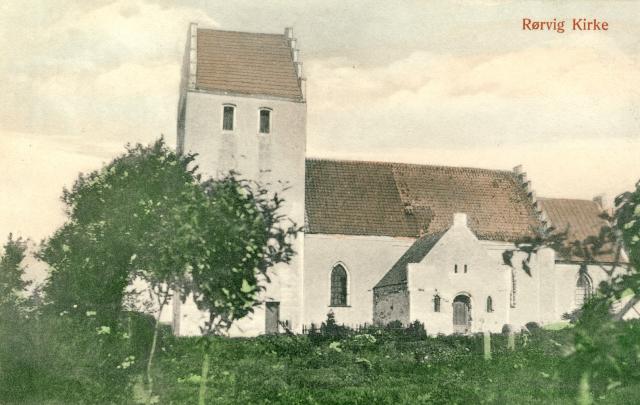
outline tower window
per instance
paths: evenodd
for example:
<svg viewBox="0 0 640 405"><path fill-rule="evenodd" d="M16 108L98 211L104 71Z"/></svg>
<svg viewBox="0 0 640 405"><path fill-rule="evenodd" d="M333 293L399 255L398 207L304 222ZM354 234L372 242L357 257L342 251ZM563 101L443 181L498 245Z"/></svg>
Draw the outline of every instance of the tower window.
<svg viewBox="0 0 640 405"><path fill-rule="evenodd" d="M271 110L267 109L260 109L259 114L259 133L264 134L268 134L272 131L270 131L271 127Z"/></svg>
<svg viewBox="0 0 640 405"><path fill-rule="evenodd" d="M456 263L454 266L454 273L458 273L458 266Z"/></svg>
<svg viewBox="0 0 640 405"><path fill-rule="evenodd" d="M494 311L493 306L493 304L492 297L490 296L487 297L486 306L486 312L488 312L489 313Z"/></svg>
<svg viewBox="0 0 640 405"><path fill-rule="evenodd" d="M347 281L348 283L346 269L340 264L338 264L333 267L331 274L331 284L330 288L331 292L331 297L330 306L347 306Z"/></svg>
<svg viewBox="0 0 640 405"><path fill-rule="evenodd" d="M222 129L228 131L232 131L234 128L234 119L235 107L230 105L225 105L223 108L223 118Z"/></svg>
<svg viewBox="0 0 640 405"><path fill-rule="evenodd" d="M466 263L464 266L464 273L467 273L468 268Z"/></svg>
<svg viewBox="0 0 640 405"><path fill-rule="evenodd" d="M441 303L441 299L439 295L437 294L436 294L433 299L434 307L434 312L440 312Z"/></svg>

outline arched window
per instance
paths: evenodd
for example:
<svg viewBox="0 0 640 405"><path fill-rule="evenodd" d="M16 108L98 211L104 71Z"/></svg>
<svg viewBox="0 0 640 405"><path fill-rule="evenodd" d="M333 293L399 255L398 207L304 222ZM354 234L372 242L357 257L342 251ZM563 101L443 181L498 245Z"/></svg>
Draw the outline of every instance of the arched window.
<svg viewBox="0 0 640 405"><path fill-rule="evenodd" d="M488 312L489 313L494 311L493 306L492 296L488 296L486 302L486 312Z"/></svg>
<svg viewBox="0 0 640 405"><path fill-rule="evenodd" d="M433 299L434 307L434 312L440 312L441 303L441 299L439 295L437 294L436 294Z"/></svg>
<svg viewBox="0 0 640 405"><path fill-rule="evenodd" d="M234 125L235 105L227 104L223 106L223 116L222 129L226 131L233 131L234 127Z"/></svg>
<svg viewBox="0 0 640 405"><path fill-rule="evenodd" d="M575 299L577 307L582 307L591 297L593 292L592 287L591 279L586 272L581 270L576 283Z"/></svg>
<svg viewBox="0 0 640 405"><path fill-rule="evenodd" d="M271 110L267 108L261 108L259 111L259 133L262 134L269 134L271 131Z"/></svg>
<svg viewBox="0 0 640 405"><path fill-rule="evenodd" d="M511 272L511 285L510 300L510 304L511 308L515 308L516 306L516 298L517 286L515 270L512 267Z"/></svg>
<svg viewBox="0 0 640 405"><path fill-rule="evenodd" d="M340 264L336 264L332 270L331 275L331 299L330 306L347 306L347 282L348 284L346 268Z"/></svg>

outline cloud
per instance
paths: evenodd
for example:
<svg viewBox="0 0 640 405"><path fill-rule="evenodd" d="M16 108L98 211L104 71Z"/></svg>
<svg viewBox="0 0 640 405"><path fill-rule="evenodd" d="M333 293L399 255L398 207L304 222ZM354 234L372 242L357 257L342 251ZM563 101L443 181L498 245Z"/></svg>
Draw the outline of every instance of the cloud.
<svg viewBox="0 0 640 405"><path fill-rule="evenodd" d="M610 197L633 187L640 173L640 162L636 156L640 146L639 122L640 92L631 83L640 82L639 55L622 52L614 42L605 38L586 40L582 37L567 36L515 51L456 55L421 51L384 66L362 67L347 58L307 60L308 99L313 112L308 119L308 150L312 155L340 158L398 161L505 169L524 163L540 195L589 198L604 191Z"/></svg>
<svg viewBox="0 0 640 405"><path fill-rule="evenodd" d="M4 191L0 197L0 235L13 231L38 239L45 236L63 221L62 206L58 201L63 185L70 186L79 172L94 170L122 151L126 142L148 142L164 133L170 143L174 138L180 66L189 22L197 21L209 26L217 26L216 22L198 8L163 6L140 0L83 2L65 1L37 2L33 4L14 2L3 2L0 29L0 79L3 83L3 91L0 95L0 169L3 174L2 187Z"/></svg>
<svg viewBox="0 0 640 405"><path fill-rule="evenodd" d="M604 35L541 34L512 31L529 7L517 2L498 8L492 0L477 0L471 7L466 3L393 4L380 1L366 7L337 1L296 4L244 1L238 3L154 0L55 0L34 2L7 1L0 4L0 141L0 172L4 174L0 232L23 229L30 236L44 235L60 217L56 201L63 186L73 180L78 171L94 169L120 151L125 142L149 142L163 132L173 142L180 66L189 21L209 26L251 31L278 32L292 23L299 37L308 78L308 149L310 154L340 156L507 168L521 162L548 193L588 196L610 182L609 189L627 188L629 173L640 173L639 164L630 151L638 150L638 88L632 84L640 82L636 28L632 17L638 5L628 3L607 11L615 29ZM562 12L589 11L582 2L573 2ZM560 12L555 4L538 8L541 14ZM590 179L574 187L583 175Z"/></svg>
<svg viewBox="0 0 640 405"><path fill-rule="evenodd" d="M385 66L361 67L349 59L308 60L308 99L314 113L309 116L310 151L337 142L336 137L349 149L361 150L363 144L382 152L400 142L417 147L445 147L464 148L546 141L553 139L576 139L611 137L637 137L640 92L629 83L640 82L639 56L620 51L610 42L584 44L581 39L568 36L562 41L551 41L542 45L504 53L466 55L439 54L421 51Z"/></svg>
<svg viewBox="0 0 640 405"><path fill-rule="evenodd" d="M163 6L139 0L121 1L99 2L93 7L79 5L68 2L36 7L6 6L8 15L4 32L11 33L1 42L5 63L0 62L0 78L6 86L0 98L0 128L11 131L47 134L53 133L98 138L107 137L137 141L147 141L163 132L173 139L179 79L179 72L189 22L197 21L209 26L218 26L214 20L196 8ZM39 14L44 22L38 29L25 29L22 16L33 23ZM44 15L51 10L52 16Z"/></svg>

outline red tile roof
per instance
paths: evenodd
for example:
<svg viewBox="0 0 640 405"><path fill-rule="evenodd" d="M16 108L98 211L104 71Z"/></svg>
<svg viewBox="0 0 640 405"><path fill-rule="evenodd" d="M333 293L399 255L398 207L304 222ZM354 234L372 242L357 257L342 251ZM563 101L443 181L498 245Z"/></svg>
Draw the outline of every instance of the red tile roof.
<svg viewBox="0 0 640 405"><path fill-rule="evenodd" d="M513 172L496 170L377 162L306 159L306 189L307 233L313 233L407 237L418 237L421 230L430 235L445 230L452 224L454 212L467 212L469 227L480 239L510 241L532 234L531 230L540 225L532 203Z"/></svg>
<svg viewBox="0 0 640 405"><path fill-rule="evenodd" d="M417 239L414 243L400 258L377 284L374 288L378 288L388 286L402 284L406 284L407 280L407 267L409 263L418 263L422 261L447 231L443 231L432 235L425 235Z"/></svg>
<svg viewBox="0 0 640 405"><path fill-rule="evenodd" d="M596 236L600 233L600 229L608 223L601 217L602 209L596 202L588 200L572 199L546 198L539 198L538 200L541 207L547 215L550 221L550 225L560 232L568 231L567 242L579 241L583 241L590 236ZM610 262L614 260L614 255L611 253L598 255L598 260L604 262ZM579 260L581 259L573 256L572 260ZM611 249L611 246L607 246L606 248Z"/></svg>
<svg viewBox="0 0 640 405"><path fill-rule="evenodd" d="M601 227L608 223L600 217L602 210L597 203L589 200L549 198L539 198L538 200L542 208L546 213L552 225L559 231L563 231L568 228L568 239L571 241L578 240L582 241L589 236L598 235Z"/></svg>
<svg viewBox="0 0 640 405"><path fill-rule="evenodd" d="M204 90L229 92L250 95L263 95L302 100L302 94L289 43L285 35L226 31L199 28L197 32L197 51L196 88Z"/></svg>

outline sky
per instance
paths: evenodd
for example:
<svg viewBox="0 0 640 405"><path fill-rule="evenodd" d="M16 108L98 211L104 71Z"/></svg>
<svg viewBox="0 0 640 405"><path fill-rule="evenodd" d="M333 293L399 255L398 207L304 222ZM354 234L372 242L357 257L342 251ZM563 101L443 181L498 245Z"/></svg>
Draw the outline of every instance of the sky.
<svg viewBox="0 0 640 405"><path fill-rule="evenodd" d="M522 164L539 196L591 199L602 192L609 198L632 188L640 176L640 2L628 1L394 1L304 1L104 0L82 1L60 0L3 1L0 8L0 236L13 232L37 241L51 234L65 220L60 197L64 186L70 186L79 173L94 170L123 151L125 143L149 143L162 134L174 146L180 67L189 22L197 22L203 27L245 31L279 33L291 25L297 38L307 82L308 119L307 154L314 157L377 160L506 169ZM566 32L522 30L522 20L567 20ZM609 22L609 31L571 32L571 19L585 17Z"/></svg>

